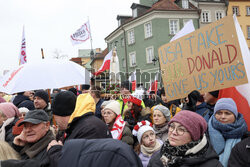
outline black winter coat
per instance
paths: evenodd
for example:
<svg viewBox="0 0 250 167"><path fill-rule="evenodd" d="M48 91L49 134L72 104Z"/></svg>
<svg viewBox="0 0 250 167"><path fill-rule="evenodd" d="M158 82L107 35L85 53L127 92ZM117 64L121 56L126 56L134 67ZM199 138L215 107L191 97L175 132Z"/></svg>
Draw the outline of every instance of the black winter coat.
<svg viewBox="0 0 250 167"><path fill-rule="evenodd" d="M93 139L89 140L83 139L78 139L74 140L70 140L66 142L63 148L62 152L62 156L59 162L58 166L63 167L80 167L84 166L89 167L142 167L141 161L135 152L127 144L115 139Z"/></svg>
<svg viewBox="0 0 250 167"><path fill-rule="evenodd" d="M206 152L202 156L194 158L183 158L178 167L223 167L223 165L219 162L219 158L215 151L213 149L211 145L212 144L210 144ZM160 152L154 155L153 155L149 162L148 167L164 167L160 159L161 157Z"/></svg>
<svg viewBox="0 0 250 167"><path fill-rule="evenodd" d="M63 141L63 143L68 140L71 139L93 139L108 138L112 138L112 136L105 123L101 120L95 116L93 112L89 112L80 117L75 118L72 122L69 128L65 130L66 136L66 137ZM49 149L48 153L52 166L56 167L58 162L61 155L62 146L54 146Z"/></svg>
<svg viewBox="0 0 250 167"><path fill-rule="evenodd" d="M231 151L231 152L228 163L228 167L249 167L250 165L250 137L248 137L235 145Z"/></svg>

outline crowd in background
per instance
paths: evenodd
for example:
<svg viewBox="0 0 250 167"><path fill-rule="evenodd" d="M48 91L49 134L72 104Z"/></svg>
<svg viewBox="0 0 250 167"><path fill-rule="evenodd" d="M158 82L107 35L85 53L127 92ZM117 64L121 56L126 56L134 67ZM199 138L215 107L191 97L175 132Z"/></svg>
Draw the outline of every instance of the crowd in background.
<svg viewBox="0 0 250 167"><path fill-rule="evenodd" d="M218 99L219 90L214 91L203 94L196 90L190 92L186 98L172 101L168 101L164 88L149 92L144 87L139 87L132 92L132 85L128 80L121 83L119 95L109 99L102 97L100 86L82 85L82 91L72 88L67 90L55 89L50 96L47 90L24 91L13 95L0 94L0 156L1 166L50 166L54 167L75 166L104 166L113 167L122 166L165 167L190 166L209 167L216 166L233 167L250 166L250 137L248 136L247 125L241 113L238 112L236 104L231 98L224 98Z"/></svg>

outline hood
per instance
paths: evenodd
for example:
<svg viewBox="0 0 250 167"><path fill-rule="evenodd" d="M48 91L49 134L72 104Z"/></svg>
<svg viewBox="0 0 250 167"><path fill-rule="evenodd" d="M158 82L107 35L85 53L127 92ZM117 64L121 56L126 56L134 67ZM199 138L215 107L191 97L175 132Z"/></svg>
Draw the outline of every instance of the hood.
<svg viewBox="0 0 250 167"><path fill-rule="evenodd" d="M73 120L74 119L78 117L80 117L89 112L91 112L95 113L96 105L94 100L90 94L88 93L83 93L85 94L80 94L77 98L75 109L70 118L68 123L70 124Z"/></svg>

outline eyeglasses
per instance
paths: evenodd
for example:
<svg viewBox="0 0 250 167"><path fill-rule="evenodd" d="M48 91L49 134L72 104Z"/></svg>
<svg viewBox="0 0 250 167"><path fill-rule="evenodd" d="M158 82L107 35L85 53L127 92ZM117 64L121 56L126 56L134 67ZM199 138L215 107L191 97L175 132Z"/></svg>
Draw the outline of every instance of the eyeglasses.
<svg viewBox="0 0 250 167"><path fill-rule="evenodd" d="M175 127L175 125L174 124L170 124L169 127L168 131L169 130L171 132L173 132L176 128L176 133L181 136L186 132L187 132L187 130L183 128L178 126L179 127Z"/></svg>
<svg viewBox="0 0 250 167"><path fill-rule="evenodd" d="M108 115L109 116L113 114L113 112L107 111L108 112L103 112L102 115Z"/></svg>

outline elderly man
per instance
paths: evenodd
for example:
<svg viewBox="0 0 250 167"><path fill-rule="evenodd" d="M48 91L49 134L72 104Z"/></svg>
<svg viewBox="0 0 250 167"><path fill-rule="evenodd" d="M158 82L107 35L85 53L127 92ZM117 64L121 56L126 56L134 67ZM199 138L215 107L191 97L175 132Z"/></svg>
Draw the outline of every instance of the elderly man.
<svg viewBox="0 0 250 167"><path fill-rule="evenodd" d="M19 126L24 125L22 133L14 138L13 144L13 148L18 152L20 153L21 157L22 160L26 160L31 159L36 160L42 166L49 166L49 160L47 154L46 149L48 145L54 138L52 131L50 131L50 125L49 118L45 111L44 110L36 109L37 110L32 110L28 112L25 116L24 120L17 125Z"/></svg>

